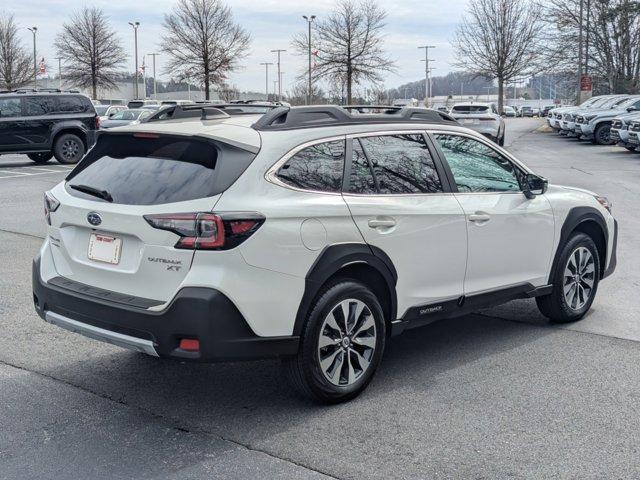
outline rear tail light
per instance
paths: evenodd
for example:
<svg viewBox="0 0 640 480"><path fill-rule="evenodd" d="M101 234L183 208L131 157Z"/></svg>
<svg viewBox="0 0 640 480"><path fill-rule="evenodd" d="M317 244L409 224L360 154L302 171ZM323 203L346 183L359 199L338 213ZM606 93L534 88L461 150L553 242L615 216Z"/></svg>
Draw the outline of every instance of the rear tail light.
<svg viewBox="0 0 640 480"><path fill-rule="evenodd" d="M171 214L149 215L144 216L145 220L154 228L173 232L180 237L174 247L181 249L206 250L226 250L236 247L252 235L264 222L264 216L256 213L239 213L225 214L203 213L184 213L180 214Z"/></svg>
<svg viewBox="0 0 640 480"><path fill-rule="evenodd" d="M48 225L51 225L51 213L56 211L60 204L60 203L50 192L45 192L44 197L44 212L46 221Z"/></svg>
<svg viewBox="0 0 640 480"><path fill-rule="evenodd" d="M100 129L100 118L101 117L97 116L95 118L95 128L96 130Z"/></svg>

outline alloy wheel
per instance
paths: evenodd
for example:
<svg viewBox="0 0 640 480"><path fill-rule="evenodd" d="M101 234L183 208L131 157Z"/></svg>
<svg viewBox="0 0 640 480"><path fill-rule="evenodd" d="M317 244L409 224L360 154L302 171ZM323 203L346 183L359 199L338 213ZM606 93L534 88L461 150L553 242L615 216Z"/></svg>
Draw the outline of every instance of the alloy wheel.
<svg viewBox="0 0 640 480"><path fill-rule="evenodd" d="M328 381L337 386L349 386L356 382L368 369L373 357L376 346L376 329L373 314L363 301L355 299L347 299L340 302L332 308L324 320L320 332L317 349L318 359L322 373Z"/></svg>
<svg viewBox="0 0 640 480"><path fill-rule="evenodd" d="M570 255L565 268L564 275L563 290L566 303L573 310L581 310L589 300L592 293L595 281L595 262L592 254L586 247L578 247Z"/></svg>
<svg viewBox="0 0 640 480"><path fill-rule="evenodd" d="M74 160L77 156L79 154L80 148L79 144L75 140L67 139L62 146L62 154L65 159L70 160Z"/></svg>

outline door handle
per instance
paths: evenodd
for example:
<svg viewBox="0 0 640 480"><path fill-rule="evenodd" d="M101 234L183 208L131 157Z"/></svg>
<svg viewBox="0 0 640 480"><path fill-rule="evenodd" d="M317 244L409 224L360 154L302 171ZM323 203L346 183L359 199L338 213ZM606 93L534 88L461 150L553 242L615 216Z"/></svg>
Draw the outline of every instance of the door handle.
<svg viewBox="0 0 640 480"><path fill-rule="evenodd" d="M470 214L468 217L469 221L476 223L483 223L488 222L491 218L492 217L488 214L479 212L474 213L476 214Z"/></svg>
<svg viewBox="0 0 640 480"><path fill-rule="evenodd" d="M373 219L368 221L368 226L371 228L388 228L396 226L396 221L392 219Z"/></svg>

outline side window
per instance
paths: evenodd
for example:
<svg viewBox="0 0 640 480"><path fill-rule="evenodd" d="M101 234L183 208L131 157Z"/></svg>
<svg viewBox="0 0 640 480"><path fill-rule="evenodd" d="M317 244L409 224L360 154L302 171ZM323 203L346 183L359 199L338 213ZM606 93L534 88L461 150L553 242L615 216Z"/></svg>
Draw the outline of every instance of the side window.
<svg viewBox="0 0 640 480"><path fill-rule="evenodd" d="M306 148L297 153L286 162L278 171L276 175L278 179L284 183L300 189L328 192L340 192L342 188L345 150L345 142L342 140L317 144Z"/></svg>
<svg viewBox="0 0 640 480"><path fill-rule="evenodd" d="M419 134L400 134L396 135L360 138L362 145L371 163L375 179L377 181L379 193L388 194L436 193L442 191L442 185L423 135Z"/></svg>
<svg viewBox="0 0 640 480"><path fill-rule="evenodd" d="M351 164L351 169L349 187L349 192L360 194L377 194L377 189L371 168L371 167L360 142L358 139L353 139L353 154Z"/></svg>
<svg viewBox="0 0 640 480"><path fill-rule="evenodd" d="M460 192L505 192L521 190L519 180L520 171L509 161L484 143L468 137L444 134L436 134L435 138L439 143L453 174L454 179Z"/></svg>
<svg viewBox="0 0 640 480"><path fill-rule="evenodd" d="M53 97L41 96L35 97L25 97L25 116L37 116L50 114L56 110Z"/></svg>
<svg viewBox="0 0 640 480"><path fill-rule="evenodd" d="M20 98L9 98L5 99L0 99L0 118L11 117L16 117L21 116L21 102Z"/></svg>
<svg viewBox="0 0 640 480"><path fill-rule="evenodd" d="M68 113L82 113L87 111L87 106L81 97L77 96L62 96L58 98L59 105L57 109L61 112Z"/></svg>

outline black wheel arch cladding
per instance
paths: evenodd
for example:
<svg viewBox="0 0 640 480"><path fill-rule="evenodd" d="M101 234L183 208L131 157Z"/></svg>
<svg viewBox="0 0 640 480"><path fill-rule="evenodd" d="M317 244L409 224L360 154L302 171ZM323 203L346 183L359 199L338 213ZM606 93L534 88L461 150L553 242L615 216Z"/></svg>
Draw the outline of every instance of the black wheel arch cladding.
<svg viewBox="0 0 640 480"><path fill-rule="evenodd" d="M558 263L563 247L574 232L579 231L588 235L590 233L580 229L590 223L594 223L598 226L604 240L604 245L599 245L600 239L592 238L597 247L600 258L600 277L602 278L606 265L609 237L607 225L606 221L601 213L596 209L592 207L574 207L569 212L562 226L560 237L554 256L553 262L549 277L549 283L552 283L555 275Z"/></svg>
<svg viewBox="0 0 640 480"><path fill-rule="evenodd" d="M299 335L302 330L308 312L318 294L326 283L330 279L337 273L352 266L359 265L375 270L382 278L388 291L388 298L389 302L388 309L389 321L395 320L397 309L396 285L398 276L392 261L385 252L377 247L360 243L346 243L325 247L309 270L305 278L305 290L297 312L294 328L293 335Z"/></svg>

